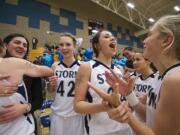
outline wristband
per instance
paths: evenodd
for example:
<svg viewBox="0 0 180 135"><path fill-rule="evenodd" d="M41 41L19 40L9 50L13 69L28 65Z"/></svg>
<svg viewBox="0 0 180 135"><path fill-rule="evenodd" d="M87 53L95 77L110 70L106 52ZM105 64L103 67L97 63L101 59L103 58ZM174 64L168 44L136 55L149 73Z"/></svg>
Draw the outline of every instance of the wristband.
<svg viewBox="0 0 180 135"><path fill-rule="evenodd" d="M132 91L129 95L125 96L127 100L131 107L132 107L136 106L139 102L139 101L134 92Z"/></svg>

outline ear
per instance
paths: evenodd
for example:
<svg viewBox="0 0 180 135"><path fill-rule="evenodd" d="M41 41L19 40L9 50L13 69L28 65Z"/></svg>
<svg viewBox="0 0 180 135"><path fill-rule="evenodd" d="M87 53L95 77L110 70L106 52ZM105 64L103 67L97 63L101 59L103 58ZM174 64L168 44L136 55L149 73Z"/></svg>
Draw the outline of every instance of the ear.
<svg viewBox="0 0 180 135"><path fill-rule="evenodd" d="M170 49L174 42L174 37L172 33L168 33L164 38L164 39L162 43L162 45L164 49L164 51L166 51Z"/></svg>

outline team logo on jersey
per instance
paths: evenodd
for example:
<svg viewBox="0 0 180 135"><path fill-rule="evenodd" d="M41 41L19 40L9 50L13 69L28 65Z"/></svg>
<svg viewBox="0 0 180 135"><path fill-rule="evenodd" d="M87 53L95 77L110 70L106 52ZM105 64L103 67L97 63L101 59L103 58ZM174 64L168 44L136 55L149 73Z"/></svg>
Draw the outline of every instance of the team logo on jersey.
<svg viewBox="0 0 180 135"><path fill-rule="evenodd" d="M155 110L156 108L156 103L158 96L153 90L154 89L151 89L148 94L149 99L148 104L150 106L154 108Z"/></svg>
<svg viewBox="0 0 180 135"><path fill-rule="evenodd" d="M77 71L68 71L66 70L62 71L58 71L58 69L55 73L58 78L75 78L77 73Z"/></svg>

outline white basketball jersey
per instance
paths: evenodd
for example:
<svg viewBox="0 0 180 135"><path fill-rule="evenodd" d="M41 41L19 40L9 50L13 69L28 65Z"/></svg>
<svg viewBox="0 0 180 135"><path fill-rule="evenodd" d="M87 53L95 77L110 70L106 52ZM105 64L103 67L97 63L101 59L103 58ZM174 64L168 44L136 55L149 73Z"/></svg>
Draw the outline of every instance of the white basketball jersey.
<svg viewBox="0 0 180 135"><path fill-rule="evenodd" d="M77 72L80 66L80 63L77 61L73 62L71 66L69 67L67 67L62 61L56 66L55 71L55 75L58 77L57 86L56 94L55 99L51 107L53 109L53 113L55 113L55 114L63 117L67 117L76 115L80 115L76 113L73 108L75 92L74 90L75 88L75 81Z"/></svg>
<svg viewBox="0 0 180 135"><path fill-rule="evenodd" d="M157 80L155 79L157 78L156 75L158 74L154 73L150 75L145 79L143 79L142 75L137 76L134 83L135 84L134 87L134 91L137 97L141 97L142 96L147 95L148 91L152 90L152 88L153 90L155 86L154 85Z"/></svg>
<svg viewBox="0 0 180 135"><path fill-rule="evenodd" d="M180 70L180 64L177 64L167 69L161 77L158 77L158 79L156 83L155 82L156 88L155 87L154 91L149 91L148 95L147 106L147 111L146 115L147 125L150 127L152 127L153 121L154 112L156 108L157 102L158 104L160 90L163 78L170 73L176 71Z"/></svg>
<svg viewBox="0 0 180 135"><path fill-rule="evenodd" d="M126 124L122 124L113 120L111 120L106 112L103 112L99 113L91 114L91 119L90 117L89 125L90 135L97 134L108 134L122 130L122 131L127 130L127 134L129 131L129 126ZM92 60L88 63L90 63L91 69L91 76L90 80L91 84L92 84L98 88L99 88L103 90L108 93L110 93L112 92L112 88L110 87L106 81L105 75L104 73L110 69L107 66L100 62L96 60ZM94 102L100 102L102 101L101 97L99 97L91 88L88 90L91 97L91 101ZM120 70L116 67L112 65L111 69L112 68L118 76L122 76L122 74Z"/></svg>
<svg viewBox="0 0 180 135"><path fill-rule="evenodd" d="M23 115L18 118L15 120L8 123L2 124L0 124L0 135L34 135L34 123L33 118L31 114L26 114L28 115ZM24 83L23 83L19 85L17 93L14 93L13 95L5 97L0 97L0 111L2 111L4 110L3 106L6 106L11 104L12 103L27 103L28 101L27 93L26 88Z"/></svg>

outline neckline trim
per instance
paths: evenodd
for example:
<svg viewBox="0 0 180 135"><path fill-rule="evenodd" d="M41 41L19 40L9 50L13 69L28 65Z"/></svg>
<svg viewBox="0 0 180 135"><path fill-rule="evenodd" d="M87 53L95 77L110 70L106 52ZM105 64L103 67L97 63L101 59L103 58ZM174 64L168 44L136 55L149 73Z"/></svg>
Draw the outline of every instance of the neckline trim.
<svg viewBox="0 0 180 135"><path fill-rule="evenodd" d="M178 63L170 67L165 70L161 77L162 80L166 74L171 70L174 68L179 67L180 65L180 63Z"/></svg>

